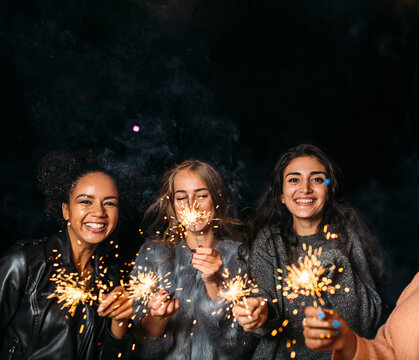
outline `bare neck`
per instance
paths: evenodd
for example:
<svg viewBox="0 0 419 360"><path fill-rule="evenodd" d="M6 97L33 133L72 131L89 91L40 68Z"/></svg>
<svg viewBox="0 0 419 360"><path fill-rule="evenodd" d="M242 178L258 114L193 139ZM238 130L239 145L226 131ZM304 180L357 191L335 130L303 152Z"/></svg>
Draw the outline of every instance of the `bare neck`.
<svg viewBox="0 0 419 360"><path fill-rule="evenodd" d="M75 242L70 239L71 246L72 250L72 258L78 272L82 276L86 276L90 273L92 269L90 261L96 249L97 245L92 245L88 246Z"/></svg>
<svg viewBox="0 0 419 360"><path fill-rule="evenodd" d="M203 231L197 232L187 230L186 235L186 242L188 246L190 249L194 249L198 247L210 248L214 248L216 245L218 241L214 235L212 228L207 229L209 230L204 229Z"/></svg>
<svg viewBox="0 0 419 360"><path fill-rule="evenodd" d="M321 218L317 219L303 219L293 217L293 227L297 235L299 235L303 236L316 234L318 231L321 220Z"/></svg>

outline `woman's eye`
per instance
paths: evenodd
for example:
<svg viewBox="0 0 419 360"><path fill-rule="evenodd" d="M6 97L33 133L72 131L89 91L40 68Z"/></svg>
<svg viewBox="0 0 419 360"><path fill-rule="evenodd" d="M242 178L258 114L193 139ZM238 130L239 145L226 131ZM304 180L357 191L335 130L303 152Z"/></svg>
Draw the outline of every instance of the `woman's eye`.
<svg viewBox="0 0 419 360"><path fill-rule="evenodd" d="M298 179L296 178L291 178L287 181L293 183L299 182L298 181Z"/></svg>
<svg viewBox="0 0 419 360"><path fill-rule="evenodd" d="M91 202L90 200L89 200L82 200L78 202L81 204L87 205L92 203Z"/></svg>
<svg viewBox="0 0 419 360"><path fill-rule="evenodd" d="M319 183L323 183L324 181L324 179L322 178L315 178L311 181Z"/></svg>
<svg viewBox="0 0 419 360"><path fill-rule="evenodd" d="M175 200L180 202L186 200L186 197L179 197L175 199Z"/></svg>
<svg viewBox="0 0 419 360"><path fill-rule="evenodd" d="M208 197L208 195L204 194L200 195L198 195L197 198L200 199L204 199Z"/></svg>
<svg viewBox="0 0 419 360"><path fill-rule="evenodd" d="M118 207L118 204L113 202L108 202L104 203L105 206Z"/></svg>

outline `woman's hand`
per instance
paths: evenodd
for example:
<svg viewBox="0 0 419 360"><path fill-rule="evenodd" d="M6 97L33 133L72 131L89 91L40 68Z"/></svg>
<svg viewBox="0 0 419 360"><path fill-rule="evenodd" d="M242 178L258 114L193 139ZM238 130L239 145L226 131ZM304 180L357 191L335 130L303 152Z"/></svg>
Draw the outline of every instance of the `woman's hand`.
<svg viewBox="0 0 419 360"><path fill-rule="evenodd" d="M268 310L266 301L261 297L253 297L249 298L246 298L242 301L234 306L232 310L234 316L246 332L254 331L260 327L266 322L268 315Z"/></svg>
<svg viewBox="0 0 419 360"><path fill-rule="evenodd" d="M343 360L352 359L356 351L356 339L355 335L350 329L345 320L335 311L312 307L310 306L305 309L305 318L303 321L304 333L306 346L312 350L317 351L329 351L336 350L342 358Z"/></svg>
<svg viewBox="0 0 419 360"><path fill-rule="evenodd" d="M191 263L194 268L198 270L202 273L201 277L206 287L208 295L212 301L216 301L218 297L218 293L219 291L218 286L220 281L220 277L219 270L223 264L222 258L220 253L216 250L211 248L204 248L196 248Z"/></svg>
<svg viewBox="0 0 419 360"><path fill-rule="evenodd" d="M202 272L202 278L204 282L218 282L219 274L218 272L223 264L222 258L220 253L216 250L211 248L206 248L200 247L195 249L191 264L192 264L194 268Z"/></svg>
<svg viewBox="0 0 419 360"><path fill-rule="evenodd" d="M161 289L153 294L148 302L149 314L143 318L141 322L142 326L148 334L150 336L155 337L159 337L163 334L168 321L178 310L180 306L180 302L178 298L173 298L173 293L169 294L166 289Z"/></svg>
<svg viewBox="0 0 419 360"><path fill-rule="evenodd" d="M177 311L179 309L180 303L178 298L172 298L174 294L169 294L166 289L161 289L153 294L150 298L148 304L149 312L149 316L160 318L165 320L169 320Z"/></svg>
<svg viewBox="0 0 419 360"><path fill-rule="evenodd" d="M130 297L129 294L123 286L117 286L113 291L108 294L103 294L99 300L100 304L97 311L99 316L112 318L111 331L115 337L120 338L127 332L128 326L128 320L133 313L133 301Z"/></svg>

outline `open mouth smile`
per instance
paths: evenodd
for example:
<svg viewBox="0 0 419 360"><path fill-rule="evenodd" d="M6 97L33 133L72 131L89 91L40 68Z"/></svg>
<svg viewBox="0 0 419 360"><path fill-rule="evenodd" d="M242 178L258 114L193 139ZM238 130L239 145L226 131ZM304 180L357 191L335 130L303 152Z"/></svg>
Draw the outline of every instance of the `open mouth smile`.
<svg viewBox="0 0 419 360"><path fill-rule="evenodd" d="M108 225L107 223L101 223L87 222L83 224L89 231L96 232L100 232L106 229Z"/></svg>
<svg viewBox="0 0 419 360"><path fill-rule="evenodd" d="M314 202L316 200L311 198L309 199L297 199L294 201L298 204L310 204Z"/></svg>

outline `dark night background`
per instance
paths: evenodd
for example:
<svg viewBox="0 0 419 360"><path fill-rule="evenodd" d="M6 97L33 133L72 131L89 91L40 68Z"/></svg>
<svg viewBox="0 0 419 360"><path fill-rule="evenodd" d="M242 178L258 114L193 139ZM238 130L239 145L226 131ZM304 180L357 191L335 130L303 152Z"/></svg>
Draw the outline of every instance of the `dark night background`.
<svg viewBox="0 0 419 360"><path fill-rule="evenodd" d="M419 4L417 0L143 0L90 0L56 1L2 0L0 5L1 171L0 223L3 236L2 251L18 238L34 238L57 230L44 217L41 197L36 182L36 167L43 155L53 150L73 150L81 148L101 148L141 170L144 206L153 198L159 177L173 163L191 157L203 158L215 164L225 176L232 198L239 209L253 205L264 189L270 173L280 153L291 146L307 140L322 145L343 168L349 200L366 216L386 249L388 269L393 273L391 282L380 290L389 309L419 268L419 239L417 205L419 201L419 107L418 103L419 69ZM138 234L142 209L138 209L127 222L126 235L120 240L123 251L131 257L140 245ZM132 131L133 124L142 127L138 133Z"/></svg>

